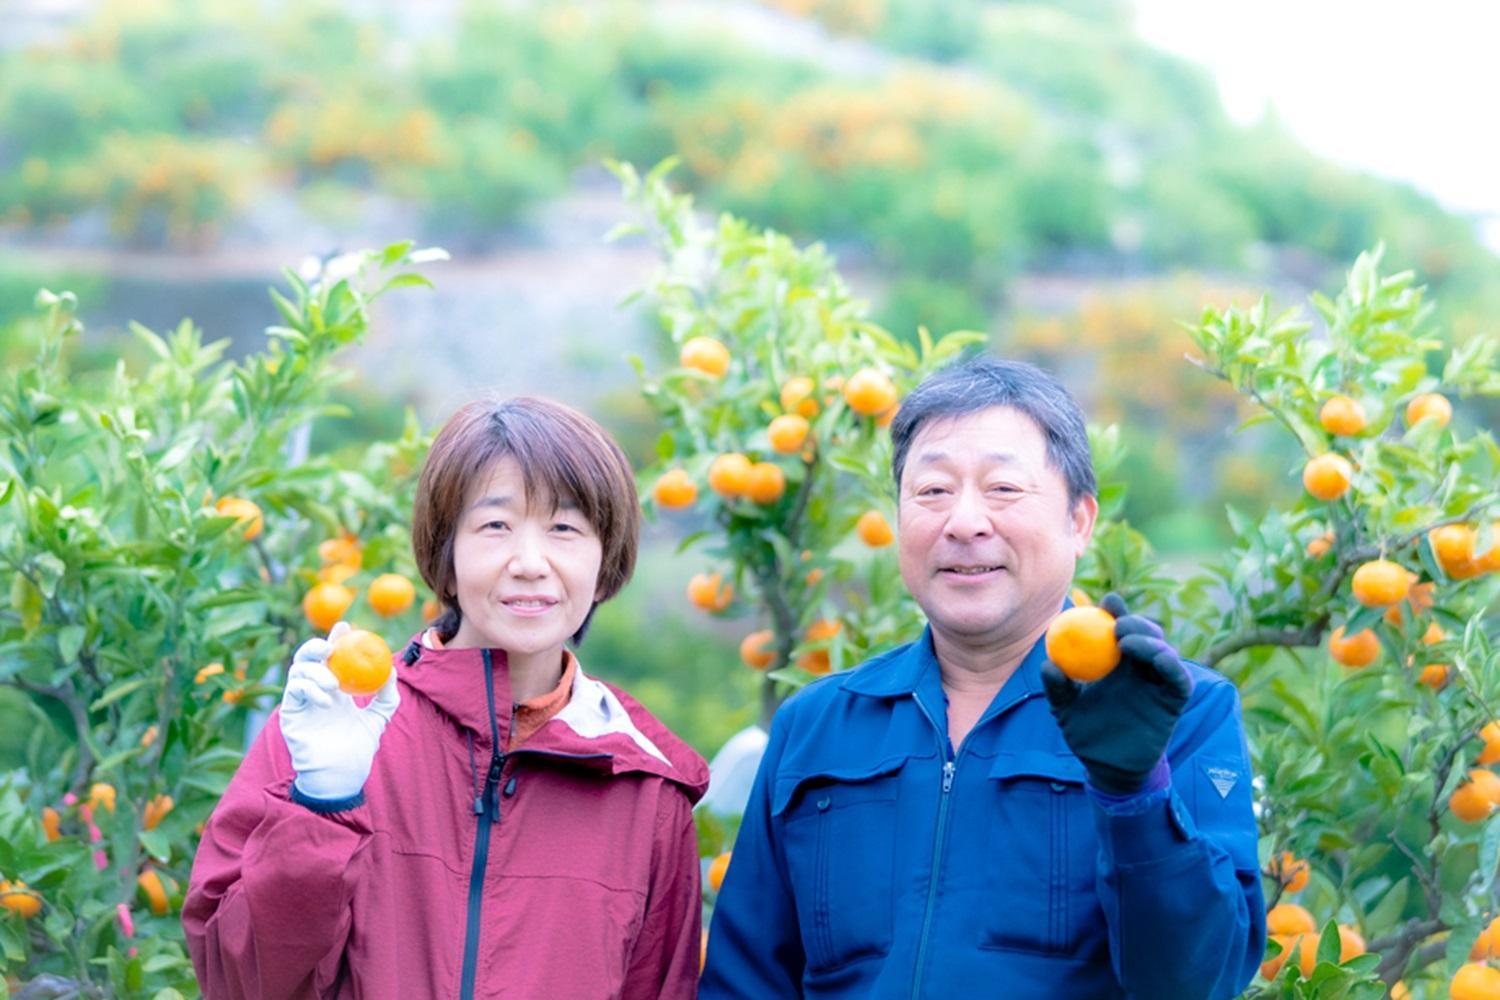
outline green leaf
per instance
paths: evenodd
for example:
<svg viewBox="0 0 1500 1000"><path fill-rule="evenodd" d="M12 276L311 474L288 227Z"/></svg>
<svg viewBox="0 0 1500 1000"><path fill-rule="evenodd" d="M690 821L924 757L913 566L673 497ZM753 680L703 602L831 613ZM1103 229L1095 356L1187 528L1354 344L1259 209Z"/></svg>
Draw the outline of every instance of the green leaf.
<svg viewBox="0 0 1500 1000"><path fill-rule="evenodd" d="M90 711L96 711L152 683L157 678L151 677L140 677L118 683L112 686L90 705Z"/></svg>
<svg viewBox="0 0 1500 1000"><path fill-rule="evenodd" d="M172 844L169 836L159 828L154 830L141 830L138 834L138 838L141 845L151 857L160 862L164 863L170 861L172 850Z"/></svg>
<svg viewBox="0 0 1500 1000"><path fill-rule="evenodd" d="M60 658L66 665L76 662L87 633L83 625L71 624L62 627L57 634L57 640Z"/></svg>
<svg viewBox="0 0 1500 1000"><path fill-rule="evenodd" d="M1486 820L1481 841L1478 869L1478 875L1480 882L1475 891L1485 894L1495 879L1497 864L1500 864L1500 814L1495 814Z"/></svg>

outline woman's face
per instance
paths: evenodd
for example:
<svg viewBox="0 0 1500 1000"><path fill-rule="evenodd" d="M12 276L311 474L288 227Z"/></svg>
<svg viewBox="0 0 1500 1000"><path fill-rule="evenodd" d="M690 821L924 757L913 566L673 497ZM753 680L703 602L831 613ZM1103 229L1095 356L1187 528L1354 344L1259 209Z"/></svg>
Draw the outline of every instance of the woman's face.
<svg viewBox="0 0 1500 1000"><path fill-rule="evenodd" d="M553 509L553 498L538 491L529 504L519 464L509 455L495 462L469 493L457 525L453 548L456 597L463 618L457 633L447 644L451 648L499 648L517 656L530 657L552 652L560 653L565 642L580 628L597 599L603 545L596 532L579 511L567 505Z"/></svg>

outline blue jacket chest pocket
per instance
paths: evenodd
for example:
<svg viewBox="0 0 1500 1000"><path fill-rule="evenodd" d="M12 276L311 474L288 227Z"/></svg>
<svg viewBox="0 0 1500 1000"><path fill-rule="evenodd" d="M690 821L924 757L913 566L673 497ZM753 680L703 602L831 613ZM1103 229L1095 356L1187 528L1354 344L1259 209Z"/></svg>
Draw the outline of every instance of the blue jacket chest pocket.
<svg viewBox="0 0 1500 1000"><path fill-rule="evenodd" d="M1096 885L1098 844L1084 787L1082 764L1072 756L1037 751L1000 755L989 772L988 832L985 862L987 917L982 922L981 948L1084 958L1107 945Z"/></svg>
<svg viewBox="0 0 1500 1000"><path fill-rule="evenodd" d="M863 774L830 773L778 778L771 810L782 826L782 836L808 970L817 974L866 958L887 955L892 945L895 838L900 772L904 760L886 761Z"/></svg>

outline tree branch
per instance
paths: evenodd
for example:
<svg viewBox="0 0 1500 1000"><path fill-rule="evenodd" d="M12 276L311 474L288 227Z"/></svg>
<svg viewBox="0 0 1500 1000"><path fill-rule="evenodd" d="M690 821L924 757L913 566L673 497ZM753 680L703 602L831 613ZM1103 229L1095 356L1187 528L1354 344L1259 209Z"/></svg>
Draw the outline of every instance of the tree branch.
<svg viewBox="0 0 1500 1000"><path fill-rule="evenodd" d="M93 764L93 757L87 737L89 726L87 710L74 691L67 687L39 684L18 675L4 681L32 694L50 698L60 703L67 709L76 730L79 756L69 788L81 792Z"/></svg>

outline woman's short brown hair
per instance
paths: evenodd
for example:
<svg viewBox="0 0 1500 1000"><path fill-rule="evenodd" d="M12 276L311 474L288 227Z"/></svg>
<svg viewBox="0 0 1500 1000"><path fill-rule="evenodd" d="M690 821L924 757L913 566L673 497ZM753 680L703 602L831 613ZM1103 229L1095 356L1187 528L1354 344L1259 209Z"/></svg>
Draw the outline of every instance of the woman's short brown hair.
<svg viewBox="0 0 1500 1000"><path fill-rule="evenodd" d="M641 511L631 465L617 443L596 421L564 404L536 397L517 397L506 400L476 400L454 412L434 439L420 477L413 513L412 542L418 571L445 608L434 626L445 640L457 632L461 617L456 595L453 553L454 539L469 493L497 460L509 456L519 464L529 504L539 495L555 504L575 506L599 536L603 548L595 607L616 594L631 577L636 559ZM581 640L592 617L593 609L573 637L574 644Z"/></svg>

